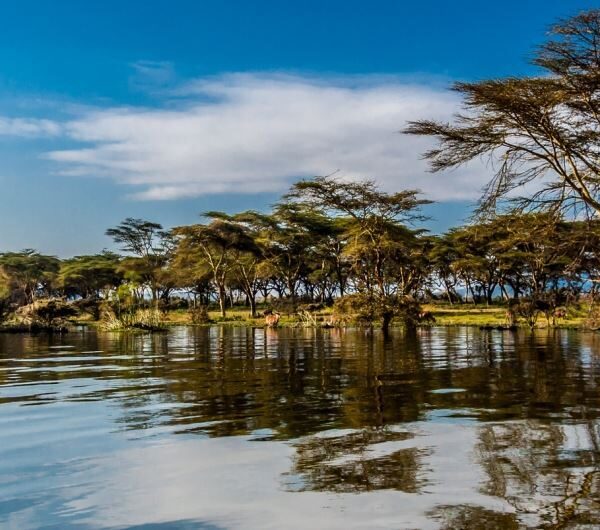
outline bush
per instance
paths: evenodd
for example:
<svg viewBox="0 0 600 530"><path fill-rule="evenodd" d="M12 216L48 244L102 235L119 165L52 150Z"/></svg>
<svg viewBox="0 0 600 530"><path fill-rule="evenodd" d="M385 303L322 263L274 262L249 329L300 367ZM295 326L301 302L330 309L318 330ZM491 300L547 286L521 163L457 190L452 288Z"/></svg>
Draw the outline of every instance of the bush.
<svg viewBox="0 0 600 530"><path fill-rule="evenodd" d="M296 312L299 300L294 300L290 297L282 297L272 301L272 309L277 312L282 314L291 315Z"/></svg>
<svg viewBox="0 0 600 530"><path fill-rule="evenodd" d="M102 300L96 297L89 297L80 299L73 302L73 306L76 308L79 313L86 313L91 316L95 320L99 320L101 313L101 306Z"/></svg>
<svg viewBox="0 0 600 530"><path fill-rule="evenodd" d="M16 311L15 315L17 323L29 326L31 328L62 328L68 323L68 319L77 314L77 308L73 305L61 299L54 298L52 299L43 299L37 300L30 304L21 307Z"/></svg>
<svg viewBox="0 0 600 530"><path fill-rule="evenodd" d="M193 324L207 324L211 322L209 315L207 306L203 305L200 305L196 307L189 309L190 319Z"/></svg>
<svg viewBox="0 0 600 530"><path fill-rule="evenodd" d="M10 312L10 303L8 299L6 298L0 298L0 323L2 323L6 318Z"/></svg>
<svg viewBox="0 0 600 530"><path fill-rule="evenodd" d="M411 297L400 297L391 295L383 297L359 293L345 296L334 303L332 321L333 325L342 325L349 322L354 322L361 326L371 326L379 320L383 329L386 329L394 318L400 318L405 325L414 326L422 319L423 312L419 303Z"/></svg>
<svg viewBox="0 0 600 530"><path fill-rule="evenodd" d="M111 331L118 330L128 330L137 329L151 331L157 331L166 329L164 322L164 316L162 312L157 309L152 308L146 309L141 309L131 312L130 311L122 312L118 315L109 308L105 308L102 316L101 325L102 329Z"/></svg>
<svg viewBox="0 0 600 530"><path fill-rule="evenodd" d="M161 301L161 309L166 310L183 310L189 308L189 300L179 297L173 297L166 301Z"/></svg>

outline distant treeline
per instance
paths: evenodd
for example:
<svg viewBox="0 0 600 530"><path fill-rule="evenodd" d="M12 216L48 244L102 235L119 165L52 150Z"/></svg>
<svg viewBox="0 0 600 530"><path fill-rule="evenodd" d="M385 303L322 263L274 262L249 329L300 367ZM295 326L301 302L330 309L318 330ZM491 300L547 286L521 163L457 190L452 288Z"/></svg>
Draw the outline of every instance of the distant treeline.
<svg viewBox="0 0 600 530"><path fill-rule="evenodd" d="M30 250L0 253L0 305L3 316L39 299L57 297L77 302L84 309L87 304L98 319L100 302L112 303L114 307L176 307L218 304L223 316L231 305L246 305L252 315L256 314L257 301L267 301L275 310L291 312L306 304L336 305L339 314L351 314L360 319L381 322L385 327L397 315L408 321L418 321L421 301L441 299L451 303L491 303L494 298L542 300L555 307L578 299L582 293L594 292L600 273L600 223L596 221L566 221L551 213L513 213L459 227L439 236L414 226L422 217L418 211L424 202L415 191L384 193L372 181L348 182L332 177L319 177L298 182L269 213L247 211L231 215L220 212L204 212L205 222L164 230L158 223L130 218L106 232L121 248L123 255L111 252L60 259Z"/></svg>

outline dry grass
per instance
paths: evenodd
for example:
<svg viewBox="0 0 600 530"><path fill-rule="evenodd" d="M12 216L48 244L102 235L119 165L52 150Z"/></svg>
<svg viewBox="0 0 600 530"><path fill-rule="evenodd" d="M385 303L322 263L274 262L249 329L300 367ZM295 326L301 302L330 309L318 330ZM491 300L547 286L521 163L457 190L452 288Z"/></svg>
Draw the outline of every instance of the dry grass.
<svg viewBox="0 0 600 530"><path fill-rule="evenodd" d="M443 303L424 304L423 310L431 312L436 320L432 325L443 326L472 326L479 327L494 326L506 326L506 308L500 305L486 306L480 306L469 304L451 305ZM227 316L222 318L219 311L208 311L210 323L197 325L264 326L265 320L261 313L263 309L258 309L259 317L251 318L247 309L237 307L227 310ZM160 327L178 325L193 325L189 311L181 309L146 316L140 320L146 319L150 324ZM569 309L568 318L556 321L556 327L567 328L586 328L587 311L585 307L574 307ZM279 327L300 327L308 325L306 319L293 315L282 314ZM315 313L316 326L331 318L331 308L326 308ZM543 314L538 320L537 327L543 328L549 326ZM115 323L115 327L100 324L103 329L125 329ZM526 326L523 322L519 325Z"/></svg>
<svg viewBox="0 0 600 530"><path fill-rule="evenodd" d="M113 312L106 312L99 324L102 329L108 331L131 330L145 330L152 331L164 329L167 324L164 313L154 309L140 309L132 313L126 312L121 314L120 316L116 316Z"/></svg>

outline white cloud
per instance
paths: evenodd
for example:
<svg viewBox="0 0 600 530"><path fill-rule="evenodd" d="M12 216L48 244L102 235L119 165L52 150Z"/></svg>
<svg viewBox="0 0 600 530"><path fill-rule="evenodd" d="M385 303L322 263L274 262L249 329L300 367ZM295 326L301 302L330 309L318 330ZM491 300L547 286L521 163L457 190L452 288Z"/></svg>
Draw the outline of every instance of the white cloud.
<svg viewBox="0 0 600 530"><path fill-rule="evenodd" d="M14 118L0 117L0 135L7 136L13 136L33 138L34 137L49 137L61 135L61 124L47 119L23 118Z"/></svg>
<svg viewBox="0 0 600 530"><path fill-rule="evenodd" d="M292 484L304 484L302 476L289 473L295 454L292 444L277 441L259 442L240 436L220 438L172 437L158 444L148 444L113 452L110 456L87 460L85 465L59 475L57 490L62 497L63 513L73 514L76 522L88 528L121 528L143 526L176 526L186 521L202 523L209 527L236 529L294 529L321 528L345 530L403 528L438 529L441 523L434 515L446 506L462 506L466 500L482 509L504 512L514 510L504 499L484 494L481 487L486 478L484 469L474 456L479 434L477 424L444 422L437 418L438 423L429 421L395 426L398 432L416 432L417 436L409 441L388 443L386 449L392 453L407 448L423 449L421 465L417 467L418 479L428 485L423 491L412 493L389 489L372 490L366 495L320 491L286 491L285 482L292 479ZM374 459L383 444L373 444L360 456L360 460ZM336 465L331 459L323 465ZM62 485L66 481L77 488ZM96 487L104 483L111 487ZM304 483L310 487L310 478Z"/></svg>
<svg viewBox="0 0 600 530"><path fill-rule="evenodd" d="M371 76L321 79L281 75L237 74L205 79L189 83L174 93L166 108L111 108L89 112L65 124L65 133L82 147L50 152L48 157L59 163L61 172L74 175L92 175L111 178L140 188L135 197L142 199L173 199L225 192L284 191L294 179L328 174L339 169L340 175L351 178L375 178L388 190L420 188L432 199L471 199L477 197L489 174L479 166L438 175L430 175L421 155L431 144L431 139L406 136L397 133L408 120L423 118L450 119L460 103L456 95L444 89L387 77Z"/></svg>

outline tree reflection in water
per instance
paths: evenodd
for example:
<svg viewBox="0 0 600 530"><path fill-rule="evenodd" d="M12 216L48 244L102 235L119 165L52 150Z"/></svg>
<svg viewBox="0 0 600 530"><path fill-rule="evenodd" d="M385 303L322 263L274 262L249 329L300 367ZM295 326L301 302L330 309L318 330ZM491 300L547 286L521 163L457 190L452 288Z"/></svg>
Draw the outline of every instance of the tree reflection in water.
<svg viewBox="0 0 600 530"><path fill-rule="evenodd" d="M517 515L513 513L500 513L496 511L488 510L480 507L466 505L468 506L439 506L436 510L431 513L431 517L442 522L441 530L457 530L461 529L480 530L515 530L523 527L518 520Z"/></svg>
<svg viewBox="0 0 600 530"><path fill-rule="evenodd" d="M395 432L385 428L364 430L336 435L307 437L295 444L296 455L290 476L298 475L297 479L289 482L293 489L303 491L309 490L343 492L363 492L381 489L392 489L412 493L418 493L424 484L419 472L421 458L427 450L411 447L398 449L394 443L412 439L413 435L409 433Z"/></svg>
<svg viewBox="0 0 600 530"><path fill-rule="evenodd" d="M37 405L100 402L112 411L106 422L133 439L157 436L209 437L248 436L257 443L282 442L295 450L288 469L280 479L283 491L377 494L387 489L419 509L444 528L555 528L600 527L599 417L600 413L600 335L567 331L518 332L482 331L473 328L421 329L413 334L394 329L389 337L361 330L214 328L176 328L165 334L136 335L87 332L63 337L0 336L0 405ZM65 340L73 347L69 350L50 349Z"/></svg>
<svg viewBox="0 0 600 530"><path fill-rule="evenodd" d="M546 528L564 528L579 525L600 525L600 475L598 435L598 422L591 421L584 424L560 425L531 420L506 424L492 424L480 428L479 458L489 477L483 488L486 493L506 499L523 521L533 527Z"/></svg>

